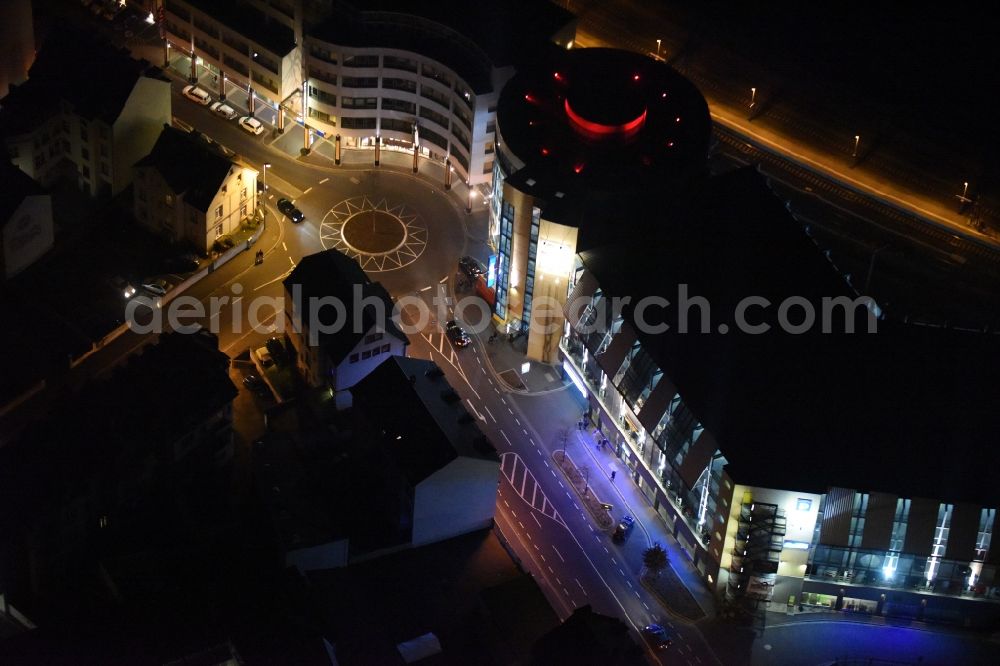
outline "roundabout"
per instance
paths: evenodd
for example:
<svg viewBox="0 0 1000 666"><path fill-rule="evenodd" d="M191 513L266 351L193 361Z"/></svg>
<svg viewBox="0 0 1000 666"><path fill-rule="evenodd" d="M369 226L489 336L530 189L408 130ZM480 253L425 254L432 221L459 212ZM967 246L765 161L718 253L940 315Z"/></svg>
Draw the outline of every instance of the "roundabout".
<svg viewBox="0 0 1000 666"><path fill-rule="evenodd" d="M355 259L366 272L387 272L405 267L417 260L427 246L428 232L419 214L405 205L393 203L384 198L378 199L367 196L360 196L343 200L332 207L323 218L320 227L320 239L325 249L336 249Z"/></svg>

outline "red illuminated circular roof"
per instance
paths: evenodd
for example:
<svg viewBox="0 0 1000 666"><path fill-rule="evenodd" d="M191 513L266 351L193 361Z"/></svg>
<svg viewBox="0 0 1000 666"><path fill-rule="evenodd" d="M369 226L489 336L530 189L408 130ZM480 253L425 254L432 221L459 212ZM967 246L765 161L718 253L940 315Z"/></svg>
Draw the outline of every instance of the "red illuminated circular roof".
<svg viewBox="0 0 1000 666"><path fill-rule="evenodd" d="M574 111L568 98L563 104L567 115L576 128L590 134L601 136L628 136L642 128L645 123L648 111L644 108L638 116L621 124L603 124L586 119Z"/></svg>

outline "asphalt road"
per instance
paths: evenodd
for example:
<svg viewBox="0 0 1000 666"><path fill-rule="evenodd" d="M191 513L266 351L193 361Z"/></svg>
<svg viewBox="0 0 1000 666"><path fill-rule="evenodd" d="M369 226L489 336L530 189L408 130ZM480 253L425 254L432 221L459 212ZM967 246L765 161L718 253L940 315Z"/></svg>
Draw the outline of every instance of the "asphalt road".
<svg viewBox="0 0 1000 666"><path fill-rule="evenodd" d="M642 552L650 543L649 529L657 519L648 507L616 506L616 517L627 510L638 518L638 525L625 545L614 544L607 533L597 529L553 463L552 453L562 447L561 432L571 428L583 406L568 389L530 397L505 391L484 360L486 351L478 340L459 352L451 347L436 316L419 335L411 336L411 355L436 360L501 454L504 472L498 496L497 526L527 568L533 573L562 619L578 606L589 603L599 612L620 617L637 630L650 621L660 621L675 633L675 645L664 654L647 653L654 663L720 664L696 628L671 617L639 583ZM235 321L248 321L255 296L277 297L282 293L281 280L301 257L323 249L322 225L341 202L358 197L404 203L420 214L429 228L427 249L405 268L371 274L396 296L416 295L429 301L443 289L446 296L453 295L456 259L484 234L485 212L467 219L457 198L424 179L402 172L361 168L333 168L314 165L269 146L269 134L251 138L233 122L216 117L177 94L174 99L175 116L232 149L258 168L266 161L273 165L268 171L269 198L268 223L277 226L277 234L267 237L265 264L255 267L248 252L195 285L188 293L206 302L212 295L229 295L231 301L202 323L219 330L221 348L233 357L269 336L269 331L236 330ZM828 628L770 628L766 636L773 654L794 654L796 641L844 640L838 624ZM153 338L127 333L87 360L76 378L99 374ZM296 226L278 215L271 202L278 196L293 198L306 215L306 221ZM577 452L597 474L611 472L582 444ZM265 309L258 313L266 325L276 318ZM792 194L805 192L794 179L789 181Z"/></svg>

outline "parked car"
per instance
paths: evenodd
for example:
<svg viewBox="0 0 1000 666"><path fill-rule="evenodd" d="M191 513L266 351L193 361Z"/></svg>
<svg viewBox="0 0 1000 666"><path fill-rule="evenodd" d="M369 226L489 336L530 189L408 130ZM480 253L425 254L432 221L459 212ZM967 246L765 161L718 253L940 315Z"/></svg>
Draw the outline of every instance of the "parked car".
<svg viewBox="0 0 1000 666"><path fill-rule="evenodd" d="M176 273L188 273L198 270L200 264L196 256L191 253L167 258L165 262L165 272Z"/></svg>
<svg viewBox="0 0 1000 666"><path fill-rule="evenodd" d="M662 626L658 624L651 624L644 627L642 632L645 639L655 648L661 650L669 648L672 644L672 640L667 630Z"/></svg>
<svg viewBox="0 0 1000 666"><path fill-rule="evenodd" d="M276 363L281 364L286 364L288 354L283 340L277 337L272 337L267 340L265 344L267 350Z"/></svg>
<svg viewBox="0 0 1000 666"><path fill-rule="evenodd" d="M259 376L250 374L244 378L243 383L246 388L256 393L265 393L269 390L266 384Z"/></svg>
<svg viewBox="0 0 1000 666"><path fill-rule="evenodd" d="M634 518L629 515L624 515L618 523L612 536L613 540L619 542L624 542L628 537L634 526Z"/></svg>
<svg viewBox="0 0 1000 666"><path fill-rule="evenodd" d="M280 198L277 202L277 206L280 212L296 223L302 222L304 219L304 214L289 200L285 198Z"/></svg>
<svg viewBox="0 0 1000 666"><path fill-rule="evenodd" d="M260 135L264 130L263 124L255 118L248 116L244 116L239 119L239 125L246 131L254 135Z"/></svg>
<svg viewBox="0 0 1000 666"><path fill-rule="evenodd" d="M212 112L228 120L235 118L238 114L232 107L220 101L211 104L211 108Z"/></svg>
<svg viewBox="0 0 1000 666"><path fill-rule="evenodd" d="M164 279L159 279L141 284L142 288L151 294L158 296L162 296L166 294L170 286Z"/></svg>
<svg viewBox="0 0 1000 666"><path fill-rule="evenodd" d="M194 85L188 85L182 91L184 96L191 100L204 106L211 104L212 100L211 96L208 93Z"/></svg>
<svg viewBox="0 0 1000 666"><path fill-rule="evenodd" d="M486 274L486 270L478 260L470 256L462 256L459 261L459 266L462 272L473 279Z"/></svg>
<svg viewBox="0 0 1000 666"><path fill-rule="evenodd" d="M463 348L467 346L471 343L471 339L464 330L459 326L455 320L451 320L446 323L446 334L450 341L458 348Z"/></svg>

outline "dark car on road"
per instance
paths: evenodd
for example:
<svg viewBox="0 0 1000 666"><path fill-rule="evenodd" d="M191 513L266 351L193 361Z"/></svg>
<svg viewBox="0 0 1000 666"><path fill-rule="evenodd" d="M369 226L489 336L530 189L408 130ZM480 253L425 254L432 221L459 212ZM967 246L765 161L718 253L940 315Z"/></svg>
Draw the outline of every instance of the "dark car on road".
<svg viewBox="0 0 1000 666"><path fill-rule="evenodd" d="M473 279L486 274L486 270L478 260L470 256L462 256L459 261L459 267L464 274Z"/></svg>
<svg viewBox="0 0 1000 666"><path fill-rule="evenodd" d="M620 542L624 542L628 537L634 526L634 518L629 515L624 515L617 525L612 536L615 541Z"/></svg>
<svg viewBox="0 0 1000 666"><path fill-rule="evenodd" d="M303 213L289 200L285 198L280 198L277 202L277 206L280 212L289 218L292 222L297 223L301 222L305 219Z"/></svg>
<svg viewBox="0 0 1000 666"><path fill-rule="evenodd" d="M244 378L243 383L246 388L254 392L254 393L263 394L267 392L268 388L265 382L261 378L256 375L249 375Z"/></svg>
<svg viewBox="0 0 1000 666"><path fill-rule="evenodd" d="M644 637L654 648L662 650L669 648L672 644L672 640L667 630L662 626L658 624L651 624L644 627L642 632Z"/></svg>
<svg viewBox="0 0 1000 666"><path fill-rule="evenodd" d="M471 339L465 331L459 326L455 320L451 320L446 323L446 332L447 336L456 347L463 348L469 345L471 341Z"/></svg>

